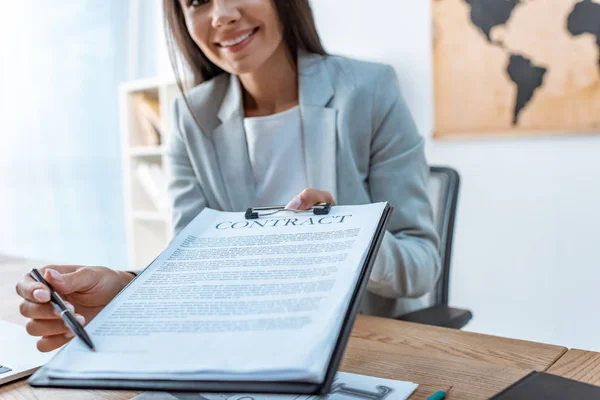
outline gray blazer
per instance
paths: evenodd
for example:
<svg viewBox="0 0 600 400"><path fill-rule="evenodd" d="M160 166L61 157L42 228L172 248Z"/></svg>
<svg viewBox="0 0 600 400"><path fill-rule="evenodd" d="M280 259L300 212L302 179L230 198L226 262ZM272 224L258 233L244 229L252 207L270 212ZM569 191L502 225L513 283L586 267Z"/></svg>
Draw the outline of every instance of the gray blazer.
<svg viewBox="0 0 600 400"><path fill-rule="evenodd" d="M426 188L428 169L424 155L424 141L418 132L400 91L395 71L389 66L334 56L323 56L301 52L298 57L299 99L305 145L306 174L309 187L330 192L339 205L348 205L387 201L395 208L373 269L362 306L364 313L393 317L423 306L424 298L411 301L405 298L417 298L432 290L439 274L438 240L432 221L432 211ZM205 207L227 211L243 211L255 202L255 187L244 133L242 91L238 78L233 75L223 74L192 89L189 94L197 125L181 97L174 104L175 127L166 155L175 234L180 231Z"/></svg>

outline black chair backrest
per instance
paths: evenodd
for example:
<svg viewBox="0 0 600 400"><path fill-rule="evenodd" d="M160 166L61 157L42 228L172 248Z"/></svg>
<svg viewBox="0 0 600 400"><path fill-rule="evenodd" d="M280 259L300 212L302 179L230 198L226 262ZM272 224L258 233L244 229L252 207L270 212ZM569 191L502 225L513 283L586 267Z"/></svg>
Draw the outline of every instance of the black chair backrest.
<svg viewBox="0 0 600 400"><path fill-rule="evenodd" d="M428 192L433 211L434 223L440 239L439 250L442 268L441 274L432 297L433 305L443 304L448 305L450 270L454 225L458 199L460 180L458 172L452 168L446 167L432 166L430 169L430 177L428 183Z"/></svg>

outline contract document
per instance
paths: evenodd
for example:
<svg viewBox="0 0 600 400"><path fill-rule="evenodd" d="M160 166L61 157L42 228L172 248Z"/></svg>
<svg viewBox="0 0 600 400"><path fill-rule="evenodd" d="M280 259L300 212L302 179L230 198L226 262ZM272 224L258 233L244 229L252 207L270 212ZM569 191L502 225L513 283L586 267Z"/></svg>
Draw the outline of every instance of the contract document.
<svg viewBox="0 0 600 400"><path fill-rule="evenodd" d="M205 382L297 382L323 384L328 373L333 380L332 362L338 363L343 351L335 346L345 345L354 317L391 210L387 203L332 207L327 215L286 211L256 219L246 219L244 214L205 209L176 237L165 250L85 327L95 345L96 352L90 351L77 337L65 346L37 375L39 385L54 383L69 386L74 382L83 381L87 387L119 387L114 385L94 384L94 380L138 383L122 387L152 388L152 381ZM36 384L35 374L30 383Z"/></svg>

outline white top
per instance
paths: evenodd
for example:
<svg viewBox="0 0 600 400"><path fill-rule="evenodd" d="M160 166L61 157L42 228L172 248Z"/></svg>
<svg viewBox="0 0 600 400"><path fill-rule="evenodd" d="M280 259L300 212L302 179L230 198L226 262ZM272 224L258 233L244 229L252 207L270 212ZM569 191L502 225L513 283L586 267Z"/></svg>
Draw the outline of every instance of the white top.
<svg viewBox="0 0 600 400"><path fill-rule="evenodd" d="M301 118L299 105L288 110L268 116L244 118L244 125L250 160L252 168L257 197L256 206L285 205L303 190L307 185Z"/></svg>

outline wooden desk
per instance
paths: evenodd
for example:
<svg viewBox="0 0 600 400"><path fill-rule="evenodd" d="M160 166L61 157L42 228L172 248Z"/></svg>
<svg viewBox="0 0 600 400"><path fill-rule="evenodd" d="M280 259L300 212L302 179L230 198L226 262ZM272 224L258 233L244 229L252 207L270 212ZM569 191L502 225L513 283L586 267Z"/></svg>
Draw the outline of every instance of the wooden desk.
<svg viewBox="0 0 600 400"><path fill-rule="evenodd" d="M600 386L600 353L573 349L564 354L560 359L549 368L547 372L557 375L587 383Z"/></svg>
<svg viewBox="0 0 600 400"><path fill-rule="evenodd" d="M496 337L367 316L359 316L356 323L341 366L342 371L415 382L420 386L410 399L423 399L439 389L448 391L448 399L484 399L498 392L533 370L544 371L552 366L558 374L570 374L577 379L599 379L600 355L574 351L569 352L563 347ZM0 388L0 399L129 399L138 393L134 392L60 390L56 389L32 389L23 380ZM0 318L23 324L24 319L18 315L18 298L14 291L15 282L35 264L10 262L0 259ZM565 363L556 363L566 353Z"/></svg>

